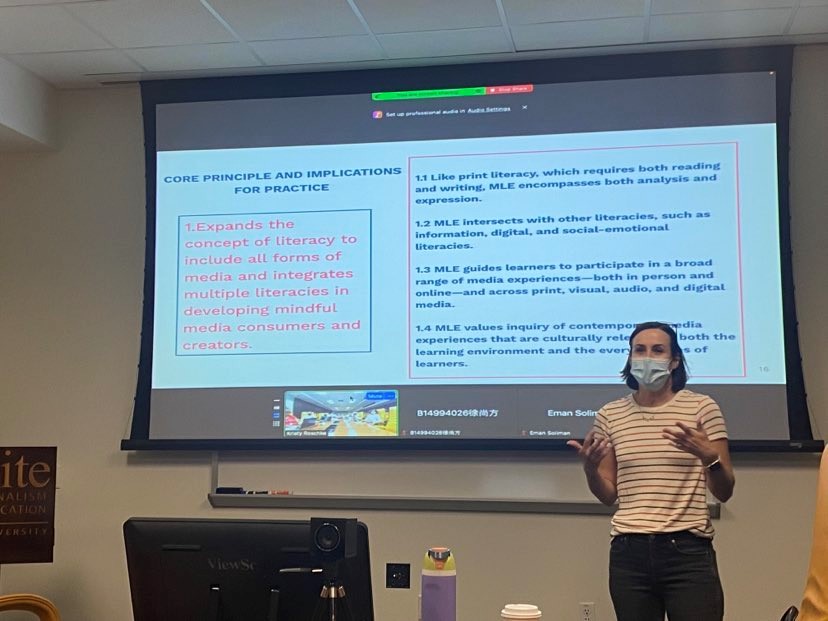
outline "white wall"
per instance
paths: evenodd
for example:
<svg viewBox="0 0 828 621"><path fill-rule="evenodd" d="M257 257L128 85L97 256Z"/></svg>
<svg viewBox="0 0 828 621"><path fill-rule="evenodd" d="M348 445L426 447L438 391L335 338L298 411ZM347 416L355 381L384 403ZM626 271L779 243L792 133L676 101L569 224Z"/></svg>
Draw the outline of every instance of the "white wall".
<svg viewBox="0 0 828 621"><path fill-rule="evenodd" d="M121 526L128 516L305 517L318 512L275 510L213 510L205 499L211 480L208 454L130 454L119 451L119 440L126 435L135 386L141 318L144 222L143 148L139 94L136 87L64 92L59 99L61 148L58 152L0 155L0 445L58 445L57 539L54 564L4 566L0 572L0 592L35 591L55 600L67 621L114 621L131 619ZM530 600L542 606L549 621L575 621L577 601L597 601L599 621L613 619L607 592L608 518L587 516L352 511L370 526L377 621L414 621L417 589L390 592L383 587L385 562L410 562L416 570L426 546L448 544L458 553L460 621L494 618L508 600ZM785 608L800 599L809 555L817 459L813 456L736 456L738 490L718 523L717 543L730 621L777 620ZM227 456L221 483L334 493L340 480L370 471L381 488L405 495L441 494L586 499L578 464L566 455L518 457L486 454L442 457L361 456L346 462L326 459L321 469L306 456L298 468L295 456ZM797 50L792 117L792 227L802 350L812 414L823 433L828 427L828 332L825 328L828 211L824 206L828 190L822 149L828 140L828 46Z"/></svg>
<svg viewBox="0 0 828 621"><path fill-rule="evenodd" d="M36 76L5 60L0 57L0 148L12 150L35 150L56 147L56 136L57 130L54 89Z"/></svg>

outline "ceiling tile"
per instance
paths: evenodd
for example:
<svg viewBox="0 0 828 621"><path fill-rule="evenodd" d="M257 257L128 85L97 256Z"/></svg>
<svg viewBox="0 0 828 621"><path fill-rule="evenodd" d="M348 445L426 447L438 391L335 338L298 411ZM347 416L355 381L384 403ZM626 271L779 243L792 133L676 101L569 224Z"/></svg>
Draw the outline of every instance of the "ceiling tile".
<svg viewBox="0 0 828 621"><path fill-rule="evenodd" d="M0 7L9 6L27 6L47 4L64 4L84 2L101 2L107 0L0 0Z"/></svg>
<svg viewBox="0 0 828 621"><path fill-rule="evenodd" d="M72 5L67 9L118 47L140 47L227 42L235 41L235 37L196 0L112 0L102 3L85 3Z"/></svg>
<svg viewBox="0 0 828 621"><path fill-rule="evenodd" d="M393 66L436 63L451 57L474 61L515 56L514 51L538 51L531 56L570 55L573 49L624 46L635 51L668 47L672 49L716 45L743 45L754 41L813 43L828 43L828 0L89 0L87 0L0 0L0 55L58 86L89 86L104 79L84 77L86 73L141 77L152 73L189 72L192 76L260 72L288 64L291 70L319 69L315 64L334 70L348 63ZM500 20L509 22L505 31Z"/></svg>
<svg viewBox="0 0 828 621"><path fill-rule="evenodd" d="M563 48L604 46L642 43L644 34L644 18L619 18L614 19L548 23L511 27L512 35L518 51L539 50Z"/></svg>
<svg viewBox="0 0 828 621"><path fill-rule="evenodd" d="M21 65L56 86L87 82L97 82L97 78L88 76L90 74L113 73L125 73L141 71L141 67L129 58L121 50L78 51L57 53L23 54L16 55L9 57L12 61Z"/></svg>
<svg viewBox="0 0 828 621"><path fill-rule="evenodd" d="M461 55L501 53L514 51L503 28L480 28L463 30L446 30L427 32L418 32L387 34L376 36L390 58L414 58L422 56L422 50L427 49L431 57L455 56Z"/></svg>
<svg viewBox="0 0 828 621"><path fill-rule="evenodd" d="M643 16L645 12L645 0L603 0L586 2L582 0L559 0L555 2L539 2L535 0L503 0L503 4L509 24L520 25L549 22L595 19L600 19Z"/></svg>
<svg viewBox="0 0 828 621"><path fill-rule="evenodd" d="M366 31L363 25L345 0L284 0L277 2L270 0L247 0L243 3L236 0L207 0L216 11L233 29L239 36L248 41L259 40L311 38L352 35L365 35Z"/></svg>
<svg viewBox="0 0 828 621"><path fill-rule="evenodd" d="M828 6L820 6L818 7L803 7L799 8L795 16L790 30L790 34L799 34L828 33Z"/></svg>
<svg viewBox="0 0 828 621"><path fill-rule="evenodd" d="M383 59L384 55L375 42L369 35L361 36L337 37L254 42L250 44L259 56L269 65L276 66L281 65L344 62L352 62Z"/></svg>
<svg viewBox="0 0 828 621"><path fill-rule="evenodd" d="M219 43L187 46L158 47L125 50L128 55L149 71L178 71L223 68L258 67L262 64L243 43Z"/></svg>
<svg viewBox="0 0 828 621"><path fill-rule="evenodd" d="M501 26L502 24L495 0L419 0L406 2L383 0L355 0L356 4L372 31L376 33L398 33L418 31L430 31L464 29Z"/></svg>
<svg viewBox="0 0 828 621"><path fill-rule="evenodd" d="M759 9L770 8L789 8L797 4L797 0L652 0L651 14L694 13Z"/></svg>
<svg viewBox="0 0 828 621"><path fill-rule="evenodd" d="M781 35L786 27L790 14L789 9L762 9L758 10L700 13L690 14L652 16L650 20L650 41L674 41L752 37Z"/></svg>
<svg viewBox="0 0 828 621"><path fill-rule="evenodd" d="M89 50L111 48L111 45L77 20L61 6L40 5L28 7L0 7L0 53L19 53L52 52L67 50Z"/></svg>

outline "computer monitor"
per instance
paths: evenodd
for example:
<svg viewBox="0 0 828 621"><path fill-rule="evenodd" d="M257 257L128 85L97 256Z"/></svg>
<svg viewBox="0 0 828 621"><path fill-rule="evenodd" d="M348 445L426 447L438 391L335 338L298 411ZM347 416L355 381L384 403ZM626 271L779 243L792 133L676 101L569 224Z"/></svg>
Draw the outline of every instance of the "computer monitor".
<svg viewBox="0 0 828 621"><path fill-rule="evenodd" d="M312 552L311 521L286 520L207 519L172 518L130 518L123 524L134 621L306 621L312 618L323 589L322 561ZM354 621L374 621L367 526L360 522L356 522L356 549L348 552L354 555L336 562L337 579L345 589L347 605Z"/></svg>

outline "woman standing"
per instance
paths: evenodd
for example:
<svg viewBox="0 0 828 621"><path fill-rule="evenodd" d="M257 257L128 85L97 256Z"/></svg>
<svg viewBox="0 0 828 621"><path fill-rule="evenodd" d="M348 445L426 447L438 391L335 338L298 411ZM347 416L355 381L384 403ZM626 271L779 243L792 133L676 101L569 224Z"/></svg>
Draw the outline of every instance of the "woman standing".
<svg viewBox="0 0 828 621"><path fill-rule="evenodd" d="M590 490L605 505L619 504L612 520L610 562L610 592L618 621L663 621L665 613L670 621L721 621L723 617L723 594L712 543L713 531L706 498L706 489L723 503L732 496L735 480L729 453L725 422L719 407L710 397L685 389L688 370L674 330L669 324L650 322L637 325L630 337L630 354L621 375L634 393L605 405L597 414L595 424L582 443L569 441L580 455Z"/></svg>

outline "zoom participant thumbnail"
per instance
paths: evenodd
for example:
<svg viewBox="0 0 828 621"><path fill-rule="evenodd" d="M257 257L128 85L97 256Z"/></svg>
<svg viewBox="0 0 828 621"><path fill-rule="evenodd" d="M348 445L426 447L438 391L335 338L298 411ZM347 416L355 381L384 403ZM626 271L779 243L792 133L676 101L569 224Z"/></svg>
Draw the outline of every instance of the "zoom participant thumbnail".
<svg viewBox="0 0 828 621"><path fill-rule="evenodd" d="M284 438L318 437L397 437L399 428L398 395L397 390L336 390L332 391L285 391Z"/></svg>

